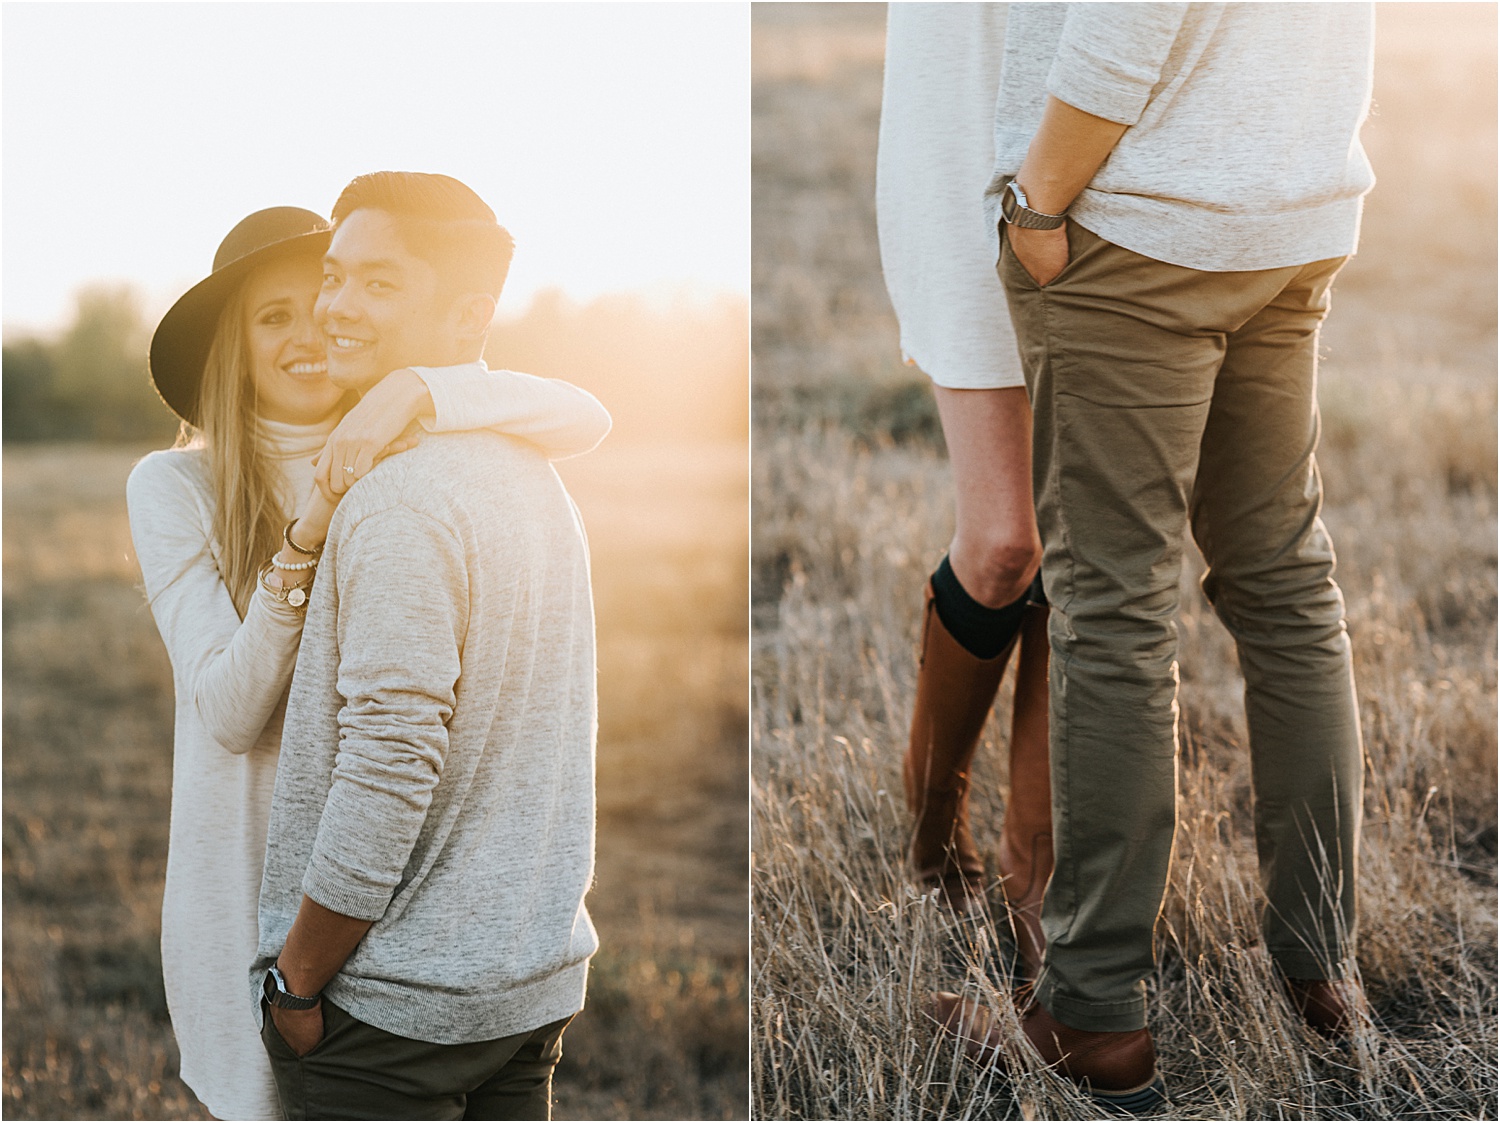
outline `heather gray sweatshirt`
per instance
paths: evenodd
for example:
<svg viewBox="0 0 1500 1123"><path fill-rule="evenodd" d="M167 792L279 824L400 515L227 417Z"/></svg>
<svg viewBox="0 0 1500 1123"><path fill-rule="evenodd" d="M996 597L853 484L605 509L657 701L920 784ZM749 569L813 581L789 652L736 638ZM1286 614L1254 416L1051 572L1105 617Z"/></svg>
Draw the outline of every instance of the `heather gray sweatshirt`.
<svg viewBox="0 0 1500 1123"><path fill-rule="evenodd" d="M1373 53L1373 7L1364 3L1020 3L1010 5L996 114L994 176L986 202L989 222L998 222L1000 177L1016 175L1041 118L1046 94L1094 115L1131 127L1069 210L1076 222L1117 245L1165 262L1213 271L1275 268L1348 255L1356 247L1362 197L1374 180L1357 134L1369 106Z"/></svg>
<svg viewBox="0 0 1500 1123"><path fill-rule="evenodd" d="M549 463L530 446L488 432L428 436L418 448L380 464L345 496L331 526L305 626L284 726L259 907L259 944L250 982L257 1018L263 973L283 946L304 894L335 912L376 922L324 993L356 1017L395 1034L445 1044L486 1040L532 1029L575 1013L583 1004L587 964L598 943L582 900L592 880L596 711L594 634L586 542L576 510Z"/></svg>

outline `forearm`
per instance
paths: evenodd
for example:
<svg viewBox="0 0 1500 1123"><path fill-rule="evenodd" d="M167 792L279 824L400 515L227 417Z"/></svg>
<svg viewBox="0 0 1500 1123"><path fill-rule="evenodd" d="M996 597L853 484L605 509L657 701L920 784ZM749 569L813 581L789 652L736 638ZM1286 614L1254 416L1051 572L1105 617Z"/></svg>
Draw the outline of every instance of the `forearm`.
<svg viewBox="0 0 1500 1123"><path fill-rule="evenodd" d="M431 416L421 420L425 428L435 432L487 429L531 441L551 460L587 453L601 441L611 428L611 416L592 394L567 382L505 370L489 371L479 364L447 368L412 368L428 386Z"/></svg>
<svg viewBox="0 0 1500 1123"><path fill-rule="evenodd" d="M290 682L300 641L303 618L287 607L268 600L264 592L256 590L244 620L224 646L200 661L188 684L194 707L203 726L216 743L231 753L246 753L254 747ZM178 626L192 627L193 617L188 615Z"/></svg>
<svg viewBox="0 0 1500 1123"><path fill-rule="evenodd" d="M1128 127L1085 112L1048 95L1042 120L1016 178L1026 194L1029 208L1048 214L1062 214L1094 177Z"/></svg>
<svg viewBox="0 0 1500 1123"><path fill-rule="evenodd" d="M330 910L304 895L298 913L277 961L288 988L295 994L309 996L318 994L341 969L374 922L353 918Z"/></svg>

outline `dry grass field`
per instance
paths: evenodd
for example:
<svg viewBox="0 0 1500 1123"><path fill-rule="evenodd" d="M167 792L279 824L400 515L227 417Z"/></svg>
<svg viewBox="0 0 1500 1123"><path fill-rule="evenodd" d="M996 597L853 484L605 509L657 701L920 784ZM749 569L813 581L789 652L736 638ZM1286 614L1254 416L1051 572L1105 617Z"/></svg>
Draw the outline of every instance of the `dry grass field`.
<svg viewBox="0 0 1500 1123"><path fill-rule="evenodd" d="M605 444L596 454L560 466L590 527L600 644L599 842L597 884L589 902L601 935L586 1011L569 1031L557 1085L557 1116L566 1119L743 1119L746 1105L745 734L746 453L742 444L668 448ZM57 445L6 449L4 461L4 1117L13 1118L161 1119L206 1117L179 1079L160 976L159 917L167 841L173 696L168 661L140 591L124 508L124 478L141 450Z"/></svg>
<svg viewBox="0 0 1500 1123"><path fill-rule="evenodd" d="M1496 1117L1496 698L1495 7L1474 5L1380 5L1375 114L1363 133L1380 181L1368 204L1360 253L1340 277L1324 341L1322 470L1355 653L1368 758L1359 962L1375 1021L1346 1047L1329 1047L1302 1030L1278 995L1256 933L1257 896L1241 681L1231 645L1194 584L1200 562L1185 566L1180 624L1183 732L1177 848L1149 986L1151 1023L1178 1119L1492 1119ZM904 877L907 826L898 771L909 719L922 582L942 555L952 529L948 474L930 393L918 373L901 365L874 238L873 181L883 46L882 5L756 5L754 20L754 429L752 585L752 1087L758 1119L1093 1118L1099 1113L1054 1073L1027 1069L1006 1081L976 1070L919 1012L924 992L960 988L1012 1018L992 930L974 925L956 933ZM1002 725L992 722L976 768L976 833L983 849L996 846L1005 788ZM1412 223L1406 203L1426 197L1445 222Z"/></svg>

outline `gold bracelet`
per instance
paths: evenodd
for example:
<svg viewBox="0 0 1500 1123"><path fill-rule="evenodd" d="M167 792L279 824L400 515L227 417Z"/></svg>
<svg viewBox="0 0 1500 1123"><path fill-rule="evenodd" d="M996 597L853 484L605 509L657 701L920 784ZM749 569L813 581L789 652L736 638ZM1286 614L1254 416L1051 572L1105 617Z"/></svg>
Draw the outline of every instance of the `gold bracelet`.
<svg viewBox="0 0 1500 1123"><path fill-rule="evenodd" d="M290 537L290 531L297 521L295 518L284 526L283 535L284 543L294 552L307 557L318 557L324 548L320 546L313 549L309 549L299 545Z"/></svg>
<svg viewBox="0 0 1500 1123"><path fill-rule="evenodd" d="M292 586L274 587L269 584L268 579L274 564L274 558L262 565L259 571L259 582L262 588L276 600L289 606L299 615L305 615L308 602L308 592L311 587L311 582Z"/></svg>

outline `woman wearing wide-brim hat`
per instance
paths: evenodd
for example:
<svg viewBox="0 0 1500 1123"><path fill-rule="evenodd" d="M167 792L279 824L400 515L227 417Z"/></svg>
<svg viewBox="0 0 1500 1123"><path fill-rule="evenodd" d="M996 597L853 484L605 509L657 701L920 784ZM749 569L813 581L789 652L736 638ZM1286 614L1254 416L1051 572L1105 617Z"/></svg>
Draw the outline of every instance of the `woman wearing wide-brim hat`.
<svg viewBox="0 0 1500 1123"><path fill-rule="evenodd" d="M185 424L176 447L150 454L134 467L127 488L131 529L150 605L171 659L176 697L171 828L162 924L163 971L184 1080L215 1117L279 1118L280 1112L268 1060L256 1028L247 974L257 941L257 897L285 703L324 538L341 494L384 457L418 439L420 430L491 429L536 443L551 458L582 453L597 444L609 427L609 416L592 396L568 383L471 365L393 372L355 405L326 376L325 339L313 314L330 225L310 210L281 206L256 212L237 224L220 245L211 273L182 296L162 319L150 345L151 378L160 396ZM315 484L314 456L325 467L326 492Z"/></svg>

